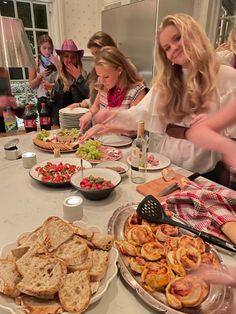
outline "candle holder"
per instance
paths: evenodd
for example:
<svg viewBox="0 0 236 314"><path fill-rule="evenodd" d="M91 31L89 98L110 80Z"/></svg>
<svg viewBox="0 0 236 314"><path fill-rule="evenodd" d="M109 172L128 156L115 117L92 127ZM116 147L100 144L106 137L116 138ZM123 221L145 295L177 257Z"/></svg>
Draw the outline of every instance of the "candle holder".
<svg viewBox="0 0 236 314"><path fill-rule="evenodd" d="M70 196L66 198L63 203L63 218L68 221L71 222L76 221L74 220L79 220L83 218L83 199L79 196Z"/></svg>
<svg viewBox="0 0 236 314"><path fill-rule="evenodd" d="M24 168L29 169L33 167L37 162L36 154L33 152L25 152L22 154L22 158L23 166Z"/></svg>

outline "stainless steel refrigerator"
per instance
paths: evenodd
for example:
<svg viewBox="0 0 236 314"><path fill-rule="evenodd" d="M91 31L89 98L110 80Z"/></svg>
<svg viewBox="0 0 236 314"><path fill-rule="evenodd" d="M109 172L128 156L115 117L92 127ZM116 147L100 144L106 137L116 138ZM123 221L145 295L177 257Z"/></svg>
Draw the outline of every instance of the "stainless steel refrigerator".
<svg viewBox="0 0 236 314"><path fill-rule="evenodd" d="M136 66L148 85L150 86L154 73L153 53L155 44L155 36L156 30L165 15L177 13L185 13L193 15L194 1L192 0L143 0L102 11L102 30L112 36L118 45L119 48L127 54L127 55Z"/></svg>

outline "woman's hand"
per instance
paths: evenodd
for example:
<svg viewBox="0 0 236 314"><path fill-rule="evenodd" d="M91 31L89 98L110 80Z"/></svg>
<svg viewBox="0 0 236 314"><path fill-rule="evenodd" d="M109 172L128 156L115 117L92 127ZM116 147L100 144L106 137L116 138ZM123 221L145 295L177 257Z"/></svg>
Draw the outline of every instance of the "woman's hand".
<svg viewBox="0 0 236 314"><path fill-rule="evenodd" d="M87 112L86 114L82 115L82 117L80 119L80 130L82 133L84 129L88 126L92 119L92 115L91 111Z"/></svg>
<svg viewBox="0 0 236 314"><path fill-rule="evenodd" d="M104 109L100 110L97 114L96 112L95 118L95 121L98 123L106 123L114 118L117 114L118 110L116 109Z"/></svg>
<svg viewBox="0 0 236 314"><path fill-rule="evenodd" d="M192 116L192 121L191 119L190 124L191 126L196 125L206 120L208 117L206 114L202 114L196 115L197 114L193 115Z"/></svg>
<svg viewBox="0 0 236 314"><path fill-rule="evenodd" d="M43 87L46 91L51 92L55 84L53 83L49 83L48 81L44 80L42 82Z"/></svg>
<svg viewBox="0 0 236 314"><path fill-rule="evenodd" d="M98 135L106 133L108 131L106 127L105 128L104 124L97 124L95 125L88 130L83 136L81 136L79 140L81 144L82 143L85 142L85 141L95 135Z"/></svg>
<svg viewBox="0 0 236 314"><path fill-rule="evenodd" d="M58 69L60 62L59 58L53 55L51 55L50 58L50 60L56 67Z"/></svg>
<svg viewBox="0 0 236 314"><path fill-rule="evenodd" d="M73 103L69 105L65 108L70 108L72 110L78 107L80 107L80 103Z"/></svg>
<svg viewBox="0 0 236 314"><path fill-rule="evenodd" d="M50 74L50 70L45 69L45 70L40 73L39 76L43 79L49 75Z"/></svg>
<svg viewBox="0 0 236 314"><path fill-rule="evenodd" d="M81 75L81 69L76 67L76 66L71 63L66 63L68 64L64 64L66 65L66 69L69 74L76 79Z"/></svg>
<svg viewBox="0 0 236 314"><path fill-rule="evenodd" d="M9 106L14 109L18 106L17 105L15 98L11 96L0 96L0 108L4 108L8 106Z"/></svg>

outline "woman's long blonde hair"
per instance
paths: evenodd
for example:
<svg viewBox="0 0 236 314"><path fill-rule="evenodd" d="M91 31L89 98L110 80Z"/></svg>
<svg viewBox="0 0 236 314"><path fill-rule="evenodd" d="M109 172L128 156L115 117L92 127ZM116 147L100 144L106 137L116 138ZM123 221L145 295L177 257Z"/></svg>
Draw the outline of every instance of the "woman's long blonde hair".
<svg viewBox="0 0 236 314"><path fill-rule="evenodd" d="M116 47L109 46L105 46L99 51L94 60L95 66L108 66L113 68L116 69L120 67L122 71L119 78L119 86L123 88L126 87L131 87L131 86L140 82L143 82L143 80L139 74L135 67L123 53Z"/></svg>
<svg viewBox="0 0 236 314"><path fill-rule="evenodd" d="M63 61L64 59L64 51L60 56L60 64L57 79L60 79L63 83L63 90L64 92L69 91L70 87L72 84L74 80L74 77L73 77L67 72L66 67ZM83 67L82 62L80 58L78 53L75 52L77 56L76 64L75 66L80 68L81 70L81 74L83 71Z"/></svg>
<svg viewBox="0 0 236 314"><path fill-rule="evenodd" d="M161 24L157 34L157 45L155 54L156 68L157 74L154 80L153 84L158 90L160 94L160 101L159 105L161 118L166 121L179 122L184 118L190 114L203 112L208 109L216 91L216 75L220 66L216 60L214 49L205 33L197 23L191 16L184 14L167 15ZM166 58L166 53L160 44L160 35L165 28L170 25L175 26L180 33L184 51L189 61L187 72L187 79L184 81L183 71L181 65L173 64Z"/></svg>

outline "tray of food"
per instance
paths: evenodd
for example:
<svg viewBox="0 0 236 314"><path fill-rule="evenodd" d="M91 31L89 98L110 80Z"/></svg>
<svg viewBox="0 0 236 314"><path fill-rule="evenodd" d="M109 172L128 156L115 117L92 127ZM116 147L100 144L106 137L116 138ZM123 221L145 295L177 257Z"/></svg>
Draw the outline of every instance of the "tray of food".
<svg viewBox="0 0 236 314"><path fill-rule="evenodd" d="M90 139L83 144L81 144L76 153L76 155L80 158L88 161L91 163L97 164L106 161L110 161L119 160L122 156L122 151L119 149L112 147L102 145L101 141Z"/></svg>
<svg viewBox="0 0 236 314"><path fill-rule="evenodd" d="M81 134L79 130L75 128L71 128L73 129L60 129L48 131L47 130L43 130L38 134L36 136L33 140L34 145L38 148L45 151L52 152L56 149L60 149L60 152L64 153L76 151L79 145L79 138Z"/></svg>
<svg viewBox="0 0 236 314"><path fill-rule="evenodd" d="M96 226L91 226L81 221L77 221L72 224L65 221L56 216L52 216L47 218L43 224L33 231L25 233L19 236L15 243L7 244L1 251L0 268L1 290L0 299L0 309L7 309L13 314L34 313L60 313L77 312L82 313L92 304L99 300L106 292L110 283L117 273L117 265L116 265L118 254L116 249L112 246L113 240L113 236L102 233L100 229Z"/></svg>
<svg viewBox="0 0 236 314"><path fill-rule="evenodd" d="M194 270L205 264L217 268L226 268L220 256L213 246L206 243L199 237L194 237L189 233L183 231L174 226L150 223L136 215L137 204L128 204L117 209L113 214L108 223L108 233L114 234L115 239L114 243L119 252L118 263L121 274L124 279L143 300L146 303L160 313L176 314L183 313L193 314L208 313L228 313L231 308L233 299L232 288L219 285L206 284L200 276L194 275Z"/></svg>

